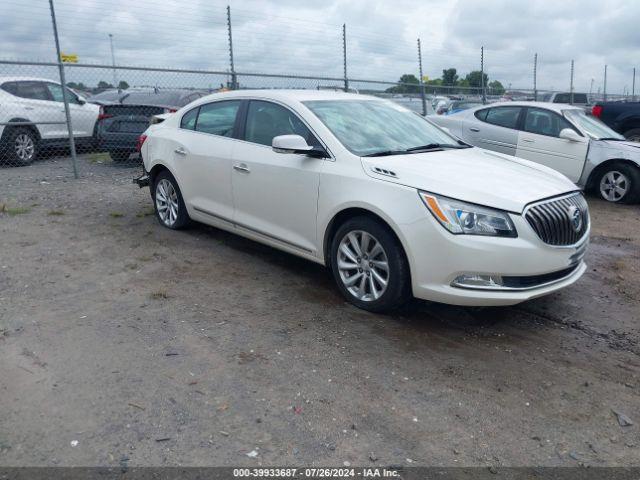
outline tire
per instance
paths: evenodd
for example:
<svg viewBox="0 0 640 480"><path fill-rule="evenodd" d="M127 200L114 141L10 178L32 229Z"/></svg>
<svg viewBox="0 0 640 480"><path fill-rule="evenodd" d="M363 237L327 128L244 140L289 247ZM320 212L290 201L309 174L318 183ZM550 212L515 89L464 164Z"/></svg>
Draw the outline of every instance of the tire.
<svg viewBox="0 0 640 480"><path fill-rule="evenodd" d="M348 301L359 308L373 312L387 312L399 308L410 299L410 279L408 263L402 246L387 226L381 222L366 216L350 218L339 226L331 241L330 254L330 263L333 276L339 290ZM386 257L387 271L383 266ZM363 236L369 236L367 241ZM381 282L386 280L386 286Z"/></svg>
<svg viewBox="0 0 640 480"><path fill-rule="evenodd" d="M640 201L640 169L624 163L613 163L598 173L595 183L595 187L596 191L601 198L609 202L630 204Z"/></svg>
<svg viewBox="0 0 640 480"><path fill-rule="evenodd" d="M13 165L24 166L33 163L38 157L40 144L38 135L32 129L21 127L9 128L5 138L4 147L8 163Z"/></svg>
<svg viewBox="0 0 640 480"><path fill-rule="evenodd" d="M119 151L115 150L117 151L109 151L109 154L113 162L120 163L122 163L128 161L130 156L132 152L128 151Z"/></svg>
<svg viewBox="0 0 640 480"><path fill-rule="evenodd" d="M190 222L190 218L186 209L182 195L178 185L171 173L165 170L161 172L156 176L153 187L152 195L155 213L157 218L161 225L171 229L178 230L187 227Z"/></svg>
<svg viewBox="0 0 640 480"><path fill-rule="evenodd" d="M640 128L634 128L624 132L623 136L627 139L627 140L636 142L640 142Z"/></svg>

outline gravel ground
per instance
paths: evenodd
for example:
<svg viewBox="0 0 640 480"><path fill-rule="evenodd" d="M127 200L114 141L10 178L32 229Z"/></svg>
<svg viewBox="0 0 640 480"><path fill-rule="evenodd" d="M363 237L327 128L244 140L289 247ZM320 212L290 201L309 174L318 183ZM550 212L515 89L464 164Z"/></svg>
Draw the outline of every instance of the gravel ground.
<svg viewBox="0 0 640 480"><path fill-rule="evenodd" d="M358 310L343 301L322 267L202 224L178 233L159 227L152 213L148 191L130 184L138 170L100 163L103 157L88 156L81 159L81 180L72 179L67 159L52 159L29 167L0 169L0 236L2 243L0 262L0 464L6 466L43 465L195 465L351 465L640 466L640 207L609 205L590 197L594 235L587 259L590 268L579 283L559 293L510 308L469 309L415 301L400 314L385 317ZM615 412L625 415L634 424L622 427Z"/></svg>

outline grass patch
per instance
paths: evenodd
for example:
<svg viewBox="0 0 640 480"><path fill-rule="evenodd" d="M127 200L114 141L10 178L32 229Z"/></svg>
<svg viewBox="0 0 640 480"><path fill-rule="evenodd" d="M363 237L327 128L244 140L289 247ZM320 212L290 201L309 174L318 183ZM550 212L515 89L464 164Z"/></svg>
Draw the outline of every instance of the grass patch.
<svg viewBox="0 0 640 480"><path fill-rule="evenodd" d="M155 214L155 210L152 208L146 208L146 209L136 214L136 217L141 218L142 218L153 215Z"/></svg>
<svg viewBox="0 0 640 480"><path fill-rule="evenodd" d="M152 292L150 295L151 298L157 300L165 299L169 298L169 293L165 290L159 290Z"/></svg>
<svg viewBox="0 0 640 480"><path fill-rule="evenodd" d="M87 157L87 161L90 163L94 164L99 163L110 163L111 159L108 153L90 153Z"/></svg>
<svg viewBox="0 0 640 480"><path fill-rule="evenodd" d="M61 210L52 210L48 212L47 215L52 216L60 216L65 215L65 212Z"/></svg>
<svg viewBox="0 0 640 480"><path fill-rule="evenodd" d="M8 207L4 206L4 210L0 210L6 213L11 216L20 215L25 214L30 212L32 210L28 207Z"/></svg>
<svg viewBox="0 0 640 480"><path fill-rule="evenodd" d="M113 218L119 218L124 217L124 214L119 212L110 212L109 215Z"/></svg>

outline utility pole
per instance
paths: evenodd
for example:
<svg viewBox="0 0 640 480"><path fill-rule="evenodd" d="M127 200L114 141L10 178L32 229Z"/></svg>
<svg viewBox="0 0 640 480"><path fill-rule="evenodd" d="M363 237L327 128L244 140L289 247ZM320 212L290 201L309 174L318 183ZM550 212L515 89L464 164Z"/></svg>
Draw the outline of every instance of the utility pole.
<svg viewBox="0 0 640 480"><path fill-rule="evenodd" d="M417 39L418 53L420 82L421 92L422 110L423 116L427 115L426 99L425 92L425 87L423 75L422 59L421 48L421 42L420 38Z"/></svg>
<svg viewBox="0 0 640 480"><path fill-rule="evenodd" d="M604 68L604 74L603 93L603 101L607 102L607 65L605 65Z"/></svg>
<svg viewBox="0 0 640 480"><path fill-rule="evenodd" d="M482 103L486 105L486 95L484 81L484 48L482 45L481 50L481 87Z"/></svg>
<svg viewBox="0 0 640 480"><path fill-rule="evenodd" d="M536 53L534 54L533 75L533 83L534 97L534 101L537 101L537 66L538 54Z"/></svg>
<svg viewBox="0 0 640 480"><path fill-rule="evenodd" d="M574 102L574 61L572 58L571 62L570 81L570 102L568 103L573 104Z"/></svg>
<svg viewBox="0 0 640 480"><path fill-rule="evenodd" d="M592 102L592 94L594 82L594 78L591 78L589 93L589 102Z"/></svg>
<svg viewBox="0 0 640 480"><path fill-rule="evenodd" d="M228 4L227 9L227 18L228 34L229 52L230 62L231 80L231 84L230 89L234 90L238 88L237 79L234 66L233 50L232 37L232 31L231 18L230 7Z"/></svg>
<svg viewBox="0 0 640 480"><path fill-rule="evenodd" d="M343 24L342 34L343 46L343 59L344 81L344 91L348 93L349 87L348 77L347 70L347 57L346 34L346 24Z"/></svg>
<svg viewBox="0 0 640 480"><path fill-rule="evenodd" d="M64 66L62 61L58 34L57 25L53 0L49 0L55 44L57 57L57 62L59 69L60 80L62 87L62 92L66 121L69 136L70 150L72 160L74 176L76 179L79 177L78 173L76 151L69 105L68 96L65 77Z"/></svg>
<svg viewBox="0 0 640 480"><path fill-rule="evenodd" d="M111 53L112 62L113 70L113 77L114 87L119 89L117 78L116 70L115 65L116 67L115 58L113 40L113 34L109 33L108 36L109 36Z"/></svg>
<svg viewBox="0 0 640 480"><path fill-rule="evenodd" d="M636 69L634 66L633 71L632 90L632 101L635 102L635 87L636 73Z"/></svg>

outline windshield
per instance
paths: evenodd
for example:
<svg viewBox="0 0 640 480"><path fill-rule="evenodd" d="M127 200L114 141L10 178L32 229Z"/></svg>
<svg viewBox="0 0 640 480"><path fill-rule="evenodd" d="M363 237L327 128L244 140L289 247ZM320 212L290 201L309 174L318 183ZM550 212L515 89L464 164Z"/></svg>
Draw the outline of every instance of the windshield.
<svg viewBox="0 0 640 480"><path fill-rule="evenodd" d="M586 113L585 111L576 109L564 110L563 113L565 117L577 125L579 129L585 133L590 137L594 139L601 139L606 138L624 140L624 137L614 131L601 121L592 115Z"/></svg>
<svg viewBox="0 0 640 480"><path fill-rule="evenodd" d="M399 154L416 147L430 145L443 145L460 146L458 141L417 114L391 102L383 100L364 100L324 100L303 102L326 126L349 151L359 156L372 155L382 152L393 152Z"/></svg>

